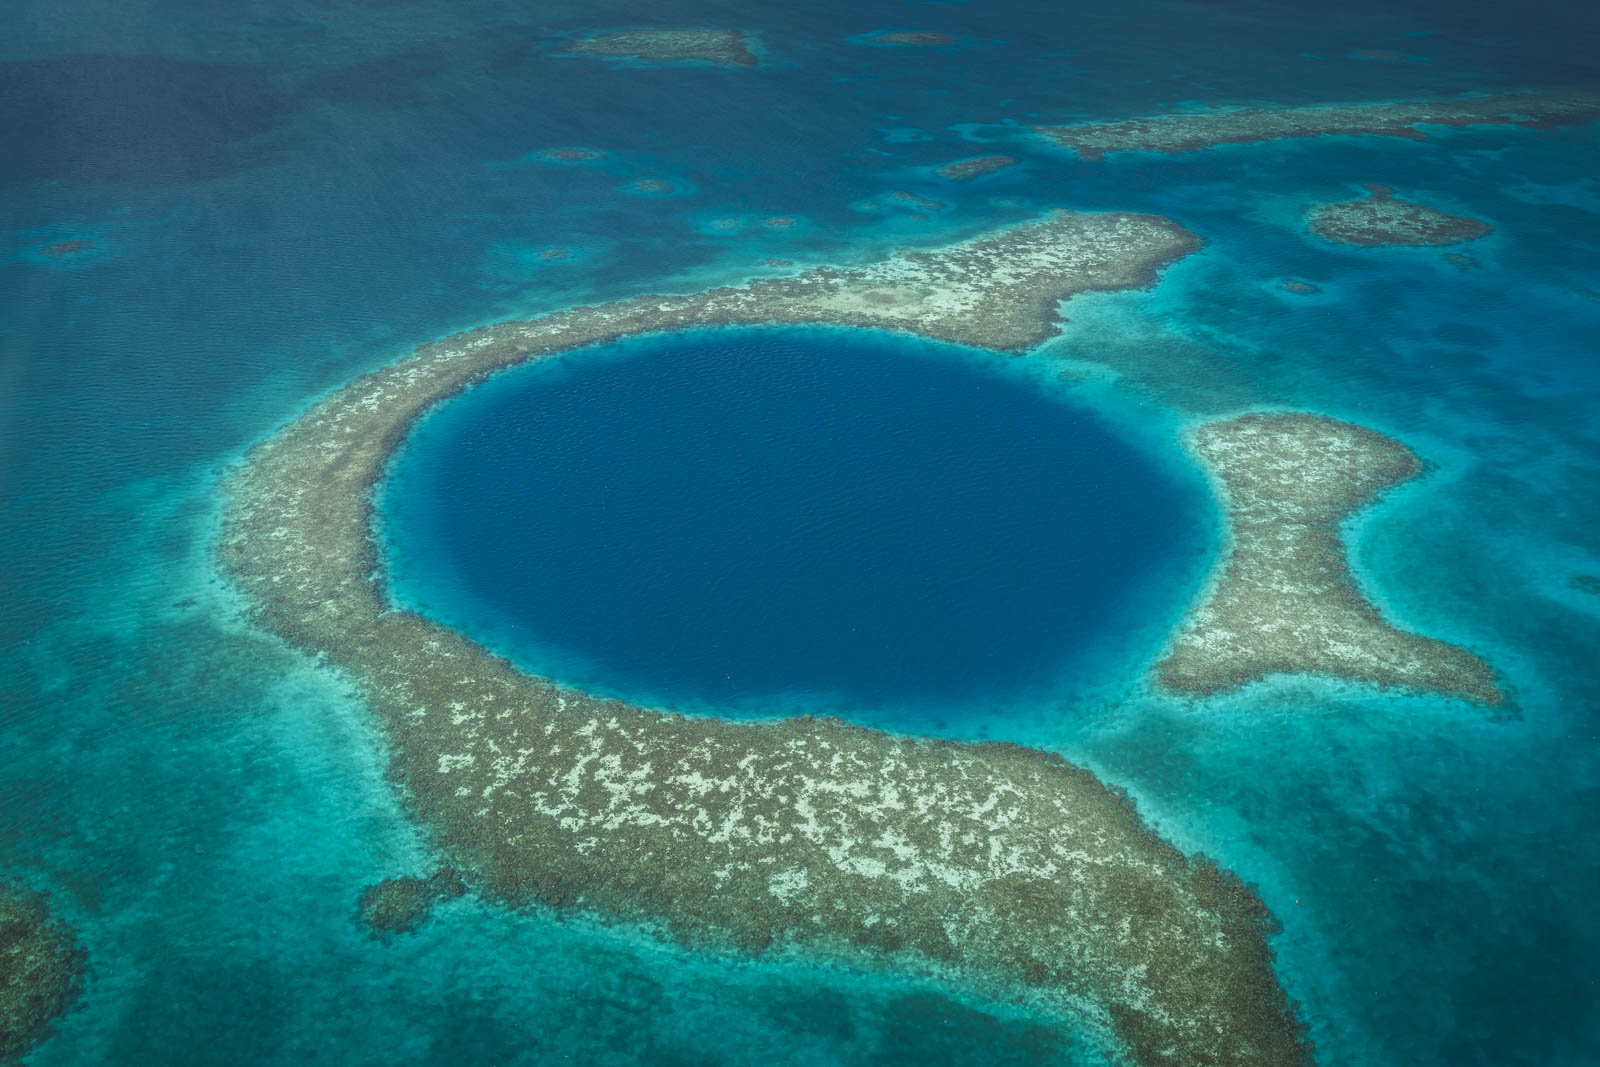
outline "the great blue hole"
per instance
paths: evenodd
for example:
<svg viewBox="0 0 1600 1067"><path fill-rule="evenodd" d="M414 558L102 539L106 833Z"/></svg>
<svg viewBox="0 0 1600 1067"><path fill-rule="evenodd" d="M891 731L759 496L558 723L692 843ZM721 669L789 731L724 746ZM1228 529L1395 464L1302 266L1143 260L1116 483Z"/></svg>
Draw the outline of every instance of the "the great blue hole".
<svg viewBox="0 0 1600 1067"><path fill-rule="evenodd" d="M1116 671L1148 613L1168 614L1175 591L1185 596L1207 538L1202 491L1066 393L1007 370L1001 360L919 340L865 331L790 328L698 331L623 342L521 367L445 403L422 422L395 463L381 495L380 525L392 597L508 655L528 670L588 691L678 710L732 714L833 711L913 728L963 712L1052 699Z"/></svg>

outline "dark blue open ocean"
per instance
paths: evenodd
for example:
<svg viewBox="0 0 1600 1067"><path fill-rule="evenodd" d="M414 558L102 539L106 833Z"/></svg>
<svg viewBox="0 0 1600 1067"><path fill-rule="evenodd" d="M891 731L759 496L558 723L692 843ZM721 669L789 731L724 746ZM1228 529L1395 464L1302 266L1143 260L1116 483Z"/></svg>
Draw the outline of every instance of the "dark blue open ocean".
<svg viewBox="0 0 1600 1067"><path fill-rule="evenodd" d="M1083 1062L1026 1013L901 977L685 956L644 936L452 901L416 934L379 943L351 921L362 885L437 865L386 782L376 730L347 683L247 625L208 561L222 471L320 395L424 341L483 322L629 294L740 282L769 258L832 264L959 238L1056 207L1150 211L1208 239L1152 290L1075 298L1061 339L1014 361L831 330L641 341L504 376L438 412L395 472L440 499L483 504L426 484L430 461L492 480L511 440L572 465L535 471L576 515L594 478L689 476L637 436L620 452L581 448L595 404L695 440L720 465L722 436L770 418L789 493L759 498L775 510L821 471L860 478L838 528L871 532L858 559L817 541L812 562L859 565L886 598L907 596L920 552L942 573L999 535L1015 543L925 595L1004 617L963 634L955 658L875 617L887 657L818 630L837 602L818 596L773 624L836 650L827 662L735 633L749 690L715 689L718 661L673 649L693 631L559 632L554 615L508 618L489 574L429 594L418 545L394 534L400 591L509 648L509 624L538 627L517 654L601 691L711 711L832 701L876 723L1050 747L1129 791L1159 834L1239 872L1283 921L1277 965L1325 1064L1579 1067L1599 1062L1600 596L1572 584L1600 561L1600 127L1442 131L1430 139L1326 138L1086 163L1028 138L1029 124L1136 115L1201 103L1315 103L1595 82L1600 17L1590 4L1024 2L610 3L17 0L0 41L0 873L47 891L89 952L87 994L30 1063L88 1064L1021 1064ZM1432 469L1351 527L1363 588L1397 621L1477 650L1499 669L1514 699L1510 713L1305 679L1187 705L1149 693L1142 673L1217 549L1211 501L1172 443L1189 420L1267 406L1320 410L1403 439ZM1458 266L1433 249L1340 249L1303 233L1306 204L1355 196L1366 181L1495 227ZM759 69L627 66L554 53L575 35L632 25L729 26L759 36ZM725 612L706 597L752 598L762 561L743 559L722 588L680 564L690 533L651 510L680 539L664 598L705 623ZM515 582L568 581L566 607L619 591L649 561L618 544L563 571L517 570ZM570 525L542 527L531 496L494 537L532 536L527 557L584 549ZM871 490L886 478L942 524L929 541L880 525L902 514ZM1003 152L1021 164L964 184L937 178L937 164ZM881 29L940 31L958 40L933 50L866 44ZM824 434L815 455L793 454L807 418L868 435ZM897 435L866 470L848 466L875 425ZM791 365L752 363L749 346L771 343ZM1093 610L1051 612L1064 588ZM563 146L594 150L583 162L541 156ZM1316 284L1311 296L1279 290L1285 276ZM755 520L725 499L719 519Z"/></svg>

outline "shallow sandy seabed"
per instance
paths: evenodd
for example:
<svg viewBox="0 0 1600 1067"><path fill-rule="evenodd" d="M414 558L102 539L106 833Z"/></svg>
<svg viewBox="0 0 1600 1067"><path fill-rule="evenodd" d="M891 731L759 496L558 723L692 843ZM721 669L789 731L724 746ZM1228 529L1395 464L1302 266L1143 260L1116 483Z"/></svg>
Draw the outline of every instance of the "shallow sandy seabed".
<svg viewBox="0 0 1600 1067"><path fill-rule="evenodd" d="M1139 150L1175 154L1219 145L1332 135L1379 135L1423 139L1428 136L1419 126L1513 126L1543 128L1586 122L1600 118L1600 91L1587 89L1537 91L1369 104L1340 104L1303 107L1260 107L1172 113L1118 121L1035 127L1035 132L1054 145L1074 150L1080 157L1092 160L1112 152Z"/></svg>
<svg viewBox="0 0 1600 1067"><path fill-rule="evenodd" d="M73 1006L81 991L86 958L67 925L52 916L46 898L18 884L0 882L0 1063L15 1063L54 1032L55 1022Z"/></svg>
<svg viewBox="0 0 1600 1067"><path fill-rule="evenodd" d="M1056 756L1008 744L965 744L894 736L825 717L757 723L686 717L593 698L529 676L447 628L389 605L371 533L373 488L412 424L428 408L488 374L528 360L633 334L732 324L823 323L895 330L1003 351L1029 348L1055 333L1061 301L1083 291L1151 285L1163 265L1200 246L1195 235L1152 215L1062 213L935 251L905 252L864 268L826 269L686 295L649 296L488 327L440 341L340 389L253 450L231 478L219 557L265 627L358 680L389 740L392 772L440 850L486 898L517 907L542 906L648 927L697 951L803 953L850 967L888 967L939 976L983 996L1015 1000L1100 1039L1119 1063L1286 1064L1310 1062L1301 1027L1274 973L1267 941L1276 925L1252 890L1202 857L1186 858L1146 829L1125 796Z"/></svg>

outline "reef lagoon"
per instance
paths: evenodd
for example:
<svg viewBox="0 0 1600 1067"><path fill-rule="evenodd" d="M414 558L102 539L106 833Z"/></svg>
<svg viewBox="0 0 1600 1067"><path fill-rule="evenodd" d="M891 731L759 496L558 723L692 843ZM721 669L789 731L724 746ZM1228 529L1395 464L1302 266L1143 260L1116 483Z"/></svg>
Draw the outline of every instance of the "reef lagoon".
<svg viewBox="0 0 1600 1067"><path fill-rule="evenodd" d="M1242 5L826 4L788 10L480 2L209 7L24 1L1 48L0 290L0 871L6 906L0 1055L43 1067L113 1064L925 1065L1222 1063L1586 1067L1600 1059L1595 1003L1600 585L1600 123L1595 122L1595 11L1578 4L1349 4L1318 11ZM450 554L407 541L384 508L411 500L429 523L464 519L493 494L435 497L408 463L470 456L473 428L503 417L462 486L523 479L533 458L602 458L643 476L667 455L578 448L605 409L643 425L653 390L711 445L733 430L692 405L745 384L720 410L757 426L756 396L805 413L802 365L740 367L697 350L758 336L834 354L821 422L836 470L870 425L904 427L911 455L876 444L841 520L886 523L871 577L906 611L898 661L841 642L835 671L720 693L694 627L594 628L581 644L551 616L520 646L484 605L432 587ZM976 561L985 589L943 587L946 606L1016 583L989 662L931 653L891 526L922 506L950 540L1014 529L1031 551ZM1116 498L1091 517L1138 529L1069 558L1091 492ZM1115 484L1073 483L1090 439L1117 455ZM847 389L871 384L918 400L870 420ZM536 492L483 515L532 542ZM1109 626L1049 606L1084 591L1099 579ZM588 553L569 600L627 573ZM1032 465L983 466L1032 424ZM727 510L714 533L735 539L795 494L757 514ZM873 493L892 472L953 495Z"/></svg>

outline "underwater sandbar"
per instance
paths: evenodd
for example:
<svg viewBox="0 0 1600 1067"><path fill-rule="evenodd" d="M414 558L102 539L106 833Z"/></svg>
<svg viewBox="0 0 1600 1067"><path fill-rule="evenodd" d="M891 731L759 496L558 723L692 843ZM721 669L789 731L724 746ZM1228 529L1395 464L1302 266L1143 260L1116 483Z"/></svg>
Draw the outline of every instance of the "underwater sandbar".
<svg viewBox="0 0 1600 1067"><path fill-rule="evenodd" d="M1146 828L1125 796L1056 756L1010 744L969 744L896 736L826 717L747 723L650 710L586 696L528 675L445 627L389 604L372 535L373 488L415 420L431 406L488 374L530 359L640 333L734 324L820 323L894 330L998 350L1024 350L1054 334L1061 301L1083 291L1142 287L1201 241L1170 221L1146 215L1061 213L934 251L903 252L866 268L827 268L692 294L648 296L487 327L437 342L341 388L253 450L230 479L219 558L260 624L359 682L389 742L391 771L442 852L485 897L516 907L543 905L613 921L642 923L696 950L748 953L797 950L850 967L888 967L940 977L992 997L1017 999L1099 1038L1120 1062L1288 1065L1311 1061L1300 1025L1274 973L1267 939L1277 925L1252 890L1202 857L1184 857Z"/></svg>

